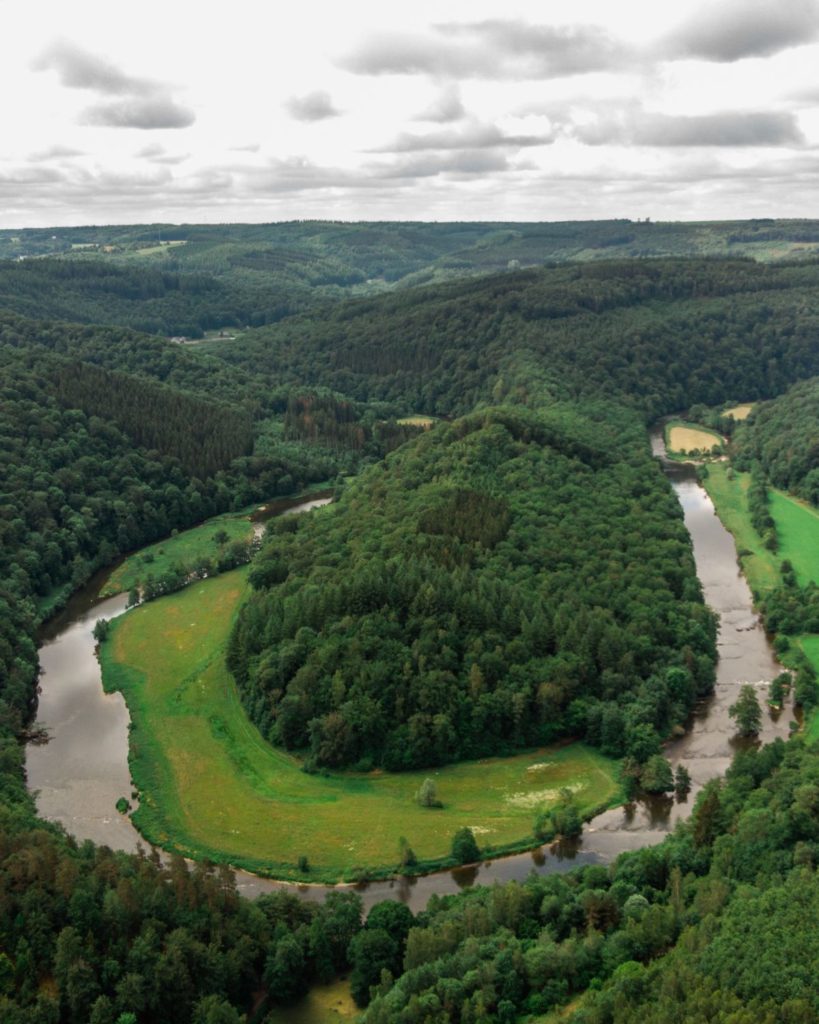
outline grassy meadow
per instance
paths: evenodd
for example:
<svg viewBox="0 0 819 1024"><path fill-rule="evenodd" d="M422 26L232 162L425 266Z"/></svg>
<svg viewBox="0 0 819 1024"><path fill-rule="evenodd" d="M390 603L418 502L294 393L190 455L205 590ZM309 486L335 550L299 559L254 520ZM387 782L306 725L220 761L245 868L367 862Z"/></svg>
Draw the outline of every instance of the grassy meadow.
<svg viewBox="0 0 819 1024"><path fill-rule="evenodd" d="M247 515L235 514L225 514L211 519L197 526L145 548L129 556L109 577L99 595L105 597L130 590L145 580L148 575L159 576L175 565L192 566L203 557L216 558L222 546L213 539L217 532L224 531L228 538L223 544L238 540L246 541L251 537L253 528Z"/></svg>
<svg viewBox="0 0 819 1024"><path fill-rule="evenodd" d="M479 844L497 851L536 845L531 832L536 812L556 802L561 787L570 787L586 815L621 798L615 763L579 743L419 772L306 774L297 759L267 743L246 716L233 680L224 663L224 649L234 615L248 590L246 567L190 586L180 592L136 608L112 623L111 636L101 647L105 689L123 691L131 714L130 757L132 774L141 796L133 821L149 841L192 857L206 857L277 877L316 882L346 880L392 872L399 862L399 838L404 837L427 869L449 856L452 834L465 824L473 829ZM413 797L426 776L434 778L443 809L420 808ZM299 872L298 860L307 856L310 872Z"/></svg>

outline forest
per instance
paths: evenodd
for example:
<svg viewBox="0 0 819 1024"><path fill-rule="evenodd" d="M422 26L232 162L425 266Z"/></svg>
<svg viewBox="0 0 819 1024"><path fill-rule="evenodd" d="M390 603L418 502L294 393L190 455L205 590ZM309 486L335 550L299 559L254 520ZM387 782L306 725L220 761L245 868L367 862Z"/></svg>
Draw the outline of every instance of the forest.
<svg viewBox="0 0 819 1024"><path fill-rule="evenodd" d="M248 713L271 741L305 754L305 767L409 768L579 736L629 765L647 761L713 681L714 621L702 600L679 508L647 447L645 423L692 405L773 399L734 432L735 443L771 482L814 501L818 263L665 257L779 241L812 244L808 222L673 226L623 222L588 225L380 225L186 226L157 244L155 227L0 233L0 254L59 257L0 264L0 892L0 1019L15 1024L241 1024L294 1001L313 983L346 974L367 1022L506 1024L571 1003L565 1019L584 1024L683 1021L699 1024L806 1024L819 1016L815 980L819 955L809 923L819 904L819 753L800 737L738 754L725 779L707 785L690 820L662 843L605 865L437 898L416 917L395 901L376 905L365 919L358 894L340 891L318 904L281 892L250 901L238 896L230 869L76 843L58 827L39 820L24 782L22 745L36 699L38 625L75 589L118 556L213 515L341 477L336 505L315 520L280 520L249 569L255 591L235 625L228 651ZM207 328L216 314L261 327L189 349L131 329ZM787 581L766 614L792 616L791 630L816 614L815 593ZM415 412L446 418L430 430L398 430ZM508 264L568 259L579 262L520 270ZM276 307L283 282L292 282L293 307Z"/></svg>
<svg viewBox="0 0 819 1024"><path fill-rule="evenodd" d="M645 450L638 418L617 407L602 403L540 415L520 409L491 408L437 428L405 446L351 484L329 516L281 522L250 573L259 594L242 609L228 655L250 715L269 739L294 750L306 749L316 765L375 764L394 770L426 766L548 743L564 735L580 736L612 756L634 755L641 764L659 751L659 738L686 719L694 700L710 691L715 653L714 622L703 604L679 510L658 468Z"/></svg>

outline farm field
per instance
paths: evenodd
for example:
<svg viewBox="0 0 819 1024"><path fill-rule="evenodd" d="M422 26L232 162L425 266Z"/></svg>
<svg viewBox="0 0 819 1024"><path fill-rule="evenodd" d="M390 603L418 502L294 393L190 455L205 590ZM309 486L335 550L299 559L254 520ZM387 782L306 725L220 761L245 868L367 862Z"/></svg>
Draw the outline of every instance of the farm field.
<svg viewBox="0 0 819 1024"><path fill-rule="evenodd" d="M753 408L753 403L742 403L725 410L723 415L729 416L738 421L746 420Z"/></svg>
<svg viewBox="0 0 819 1024"><path fill-rule="evenodd" d="M721 435L706 428L678 421L671 421L666 425L665 432L666 445L671 454L685 454L690 452L703 450L710 452L714 445L723 445L724 441Z"/></svg>
<svg viewBox="0 0 819 1024"><path fill-rule="evenodd" d="M104 597L130 590L145 580L148 575L159 576L175 565L192 566L202 558L215 558L226 544L238 540L247 541L252 535L253 529L247 514L228 514L213 518L197 526L145 548L131 555L110 575L99 596ZM214 535L223 531L228 539L218 543L213 539Z"/></svg>
<svg viewBox="0 0 819 1024"><path fill-rule="evenodd" d="M269 745L247 718L223 656L234 614L248 589L246 568L194 584L178 593L141 606L112 623L111 636L101 649L104 687L123 691L132 717L130 761L132 774L142 796L133 821L150 841L187 855L210 858L277 877L319 882L388 873L397 867L402 836L426 867L449 856L452 835L463 825L473 828L479 844L494 849L533 845L532 828L537 811L557 801L561 787L570 787L585 815L620 799L615 763L579 743L512 756L402 774L374 773L306 774L299 760ZM421 808L414 795L426 777L434 778L443 809ZM299 858L308 858L309 872L299 871Z"/></svg>

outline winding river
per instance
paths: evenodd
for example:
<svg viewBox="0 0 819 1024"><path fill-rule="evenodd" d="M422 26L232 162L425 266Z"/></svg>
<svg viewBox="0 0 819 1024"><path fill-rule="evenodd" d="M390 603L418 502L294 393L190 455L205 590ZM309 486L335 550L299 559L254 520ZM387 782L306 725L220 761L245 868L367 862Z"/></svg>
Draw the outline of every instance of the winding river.
<svg viewBox="0 0 819 1024"><path fill-rule="evenodd" d="M460 869L416 878L369 883L356 887L368 905L386 898L402 899L415 911L422 909L431 895L451 893L470 885L525 878L532 870L542 873L563 871L582 864L609 862L622 852L657 843L690 812L697 792L709 780L724 773L742 741L737 739L727 711L746 681L762 688L781 670L753 607L750 590L739 570L733 537L723 527L692 466L667 461L660 429L651 433L652 446L682 505L706 601L719 615L717 680L714 694L697 706L685 735L667 744L666 753L673 764L684 763L692 778L692 792L681 800L669 797L646 798L602 813L589 822L579 840L558 844ZM132 791L127 760L129 714L121 694L104 694L91 631L98 617L110 618L125 611L126 594L96 602L102 579L93 580L42 630L40 656L42 670L37 721L49 731L49 743L28 745L26 763L29 787L36 792L40 816L60 822L74 837L133 852L145 844L127 817L115 811L116 799ZM310 899L322 899L328 887L279 883L237 870L237 887L248 896L287 887ZM789 706L779 713L765 712L761 740L788 736L792 710ZM271 506L271 514L298 514L331 500L323 496L292 507Z"/></svg>

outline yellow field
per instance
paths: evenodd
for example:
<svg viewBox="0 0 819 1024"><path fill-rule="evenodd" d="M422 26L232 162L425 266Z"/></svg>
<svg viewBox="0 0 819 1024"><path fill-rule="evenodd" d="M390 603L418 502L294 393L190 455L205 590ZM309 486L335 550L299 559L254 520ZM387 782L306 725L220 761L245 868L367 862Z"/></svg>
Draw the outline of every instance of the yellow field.
<svg viewBox="0 0 819 1024"><path fill-rule="evenodd" d="M679 452L690 452L696 450L704 450L710 452L713 446L721 443L722 439L715 433L701 429L679 426L671 426L668 432L668 444L672 451Z"/></svg>
<svg viewBox="0 0 819 1024"><path fill-rule="evenodd" d="M419 415L400 418L396 421L398 424L409 425L422 426L428 429L435 423L435 419L432 417Z"/></svg>
<svg viewBox="0 0 819 1024"><path fill-rule="evenodd" d="M733 417L737 421L745 420L748 416L753 408L753 403L744 403L725 410L724 415Z"/></svg>

